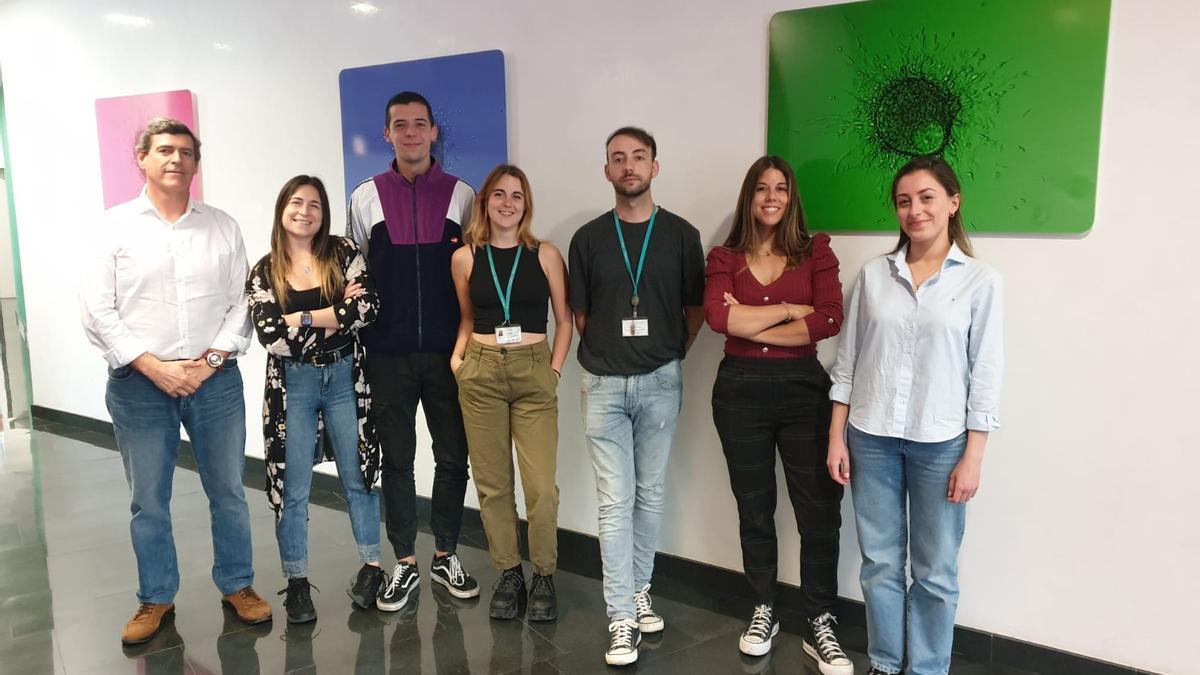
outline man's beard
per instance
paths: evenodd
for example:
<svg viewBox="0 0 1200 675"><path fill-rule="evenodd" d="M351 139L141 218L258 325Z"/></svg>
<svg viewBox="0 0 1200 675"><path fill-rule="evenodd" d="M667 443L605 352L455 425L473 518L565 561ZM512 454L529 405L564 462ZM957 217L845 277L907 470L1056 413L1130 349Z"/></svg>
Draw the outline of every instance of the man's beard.
<svg viewBox="0 0 1200 675"><path fill-rule="evenodd" d="M631 187L626 187L623 180L614 183L614 188L616 192L628 198L636 198L647 192L650 188L651 182L647 180Z"/></svg>

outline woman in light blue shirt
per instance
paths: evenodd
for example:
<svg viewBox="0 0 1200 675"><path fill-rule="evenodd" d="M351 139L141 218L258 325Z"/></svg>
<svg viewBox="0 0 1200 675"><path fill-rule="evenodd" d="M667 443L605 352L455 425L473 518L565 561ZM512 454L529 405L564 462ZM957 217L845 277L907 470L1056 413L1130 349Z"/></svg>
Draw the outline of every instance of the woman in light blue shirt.
<svg viewBox="0 0 1200 675"><path fill-rule="evenodd" d="M853 466L853 498L863 563L860 577L867 609L870 675L905 672L915 675L948 673L958 595L957 558L965 526L966 504L979 488L982 460L989 433L999 428L998 403L1003 365L1001 276L992 268L975 260L963 224L959 180L941 157L915 157L895 174L891 193L901 233L895 251L865 263L847 305L830 397L834 401L828 452L828 471L841 485L850 485ZM906 561L911 557L912 585L906 585Z"/></svg>

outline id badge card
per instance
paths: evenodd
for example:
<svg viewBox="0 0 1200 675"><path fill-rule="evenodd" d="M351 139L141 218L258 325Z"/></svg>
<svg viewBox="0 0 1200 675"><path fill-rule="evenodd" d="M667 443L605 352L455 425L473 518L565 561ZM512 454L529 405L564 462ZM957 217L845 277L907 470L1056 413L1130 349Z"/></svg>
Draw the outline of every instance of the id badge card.
<svg viewBox="0 0 1200 675"><path fill-rule="evenodd" d="M521 327L518 323L508 325L495 326L495 335L497 344L502 345L519 344L522 340Z"/></svg>
<svg viewBox="0 0 1200 675"><path fill-rule="evenodd" d="M622 320L622 337L628 338L633 337L644 337L649 335L648 318L636 317L628 318Z"/></svg>

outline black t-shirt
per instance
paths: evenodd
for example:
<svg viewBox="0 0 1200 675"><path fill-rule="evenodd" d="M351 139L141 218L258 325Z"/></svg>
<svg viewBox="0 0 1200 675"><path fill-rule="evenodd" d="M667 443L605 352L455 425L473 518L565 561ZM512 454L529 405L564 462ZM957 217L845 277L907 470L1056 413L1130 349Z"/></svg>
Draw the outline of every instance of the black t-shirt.
<svg viewBox="0 0 1200 675"><path fill-rule="evenodd" d="M311 312L335 304L322 300L320 287L299 291L288 286L287 293L287 306L288 312ZM355 335L349 331L333 331L327 338L325 329L313 328L320 352L333 352L352 344Z"/></svg>
<svg viewBox="0 0 1200 675"><path fill-rule="evenodd" d="M546 333L549 286L540 262L538 248L530 249L518 246L509 248L491 248L501 289L507 289L518 249L521 248L521 259L512 283L510 314L510 322L521 326L523 333ZM481 246L476 249L469 284L471 302L474 310L474 333L489 334L504 321L503 308L489 264L486 248Z"/></svg>
<svg viewBox="0 0 1200 675"><path fill-rule="evenodd" d="M614 211L608 211L581 227L572 238L569 252L570 304L573 310L587 315L586 329L578 347L578 360L588 372L597 375L632 375L650 372L670 361L683 357L687 336L683 307L702 307L704 284L704 256L698 229L678 216L660 207L656 217L639 286L638 316L649 319L649 336L622 338L621 321L632 316L633 283L624 262L614 223ZM649 222L627 223L622 221L621 225L632 269L635 273Z"/></svg>

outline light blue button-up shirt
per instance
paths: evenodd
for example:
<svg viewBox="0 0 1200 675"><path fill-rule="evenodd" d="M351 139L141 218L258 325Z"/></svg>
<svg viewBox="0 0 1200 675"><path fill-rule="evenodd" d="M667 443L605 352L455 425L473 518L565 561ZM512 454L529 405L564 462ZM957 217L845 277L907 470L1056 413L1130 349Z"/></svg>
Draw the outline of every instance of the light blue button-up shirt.
<svg viewBox="0 0 1200 675"><path fill-rule="evenodd" d="M925 442L939 442L954 438L966 429L990 432L999 428L998 408L1003 366L1002 282L998 272L952 246L940 270L916 290L906 258L907 247L865 263L846 308L830 399L849 405L849 423L868 434Z"/></svg>

